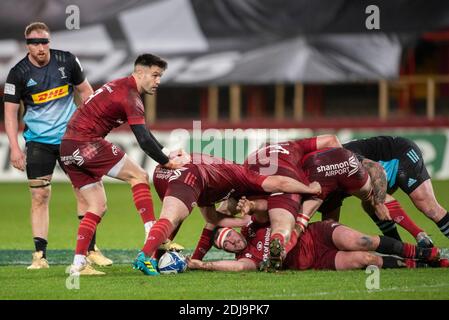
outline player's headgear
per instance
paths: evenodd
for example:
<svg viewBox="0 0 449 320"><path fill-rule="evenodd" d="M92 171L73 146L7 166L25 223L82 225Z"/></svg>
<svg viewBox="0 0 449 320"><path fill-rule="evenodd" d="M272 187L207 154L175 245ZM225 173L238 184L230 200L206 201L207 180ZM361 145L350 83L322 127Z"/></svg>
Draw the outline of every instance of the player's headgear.
<svg viewBox="0 0 449 320"><path fill-rule="evenodd" d="M215 239L214 243L217 248L222 249L225 241L228 235L233 229L231 228L225 227L227 228L222 228L218 229L215 235L214 239Z"/></svg>

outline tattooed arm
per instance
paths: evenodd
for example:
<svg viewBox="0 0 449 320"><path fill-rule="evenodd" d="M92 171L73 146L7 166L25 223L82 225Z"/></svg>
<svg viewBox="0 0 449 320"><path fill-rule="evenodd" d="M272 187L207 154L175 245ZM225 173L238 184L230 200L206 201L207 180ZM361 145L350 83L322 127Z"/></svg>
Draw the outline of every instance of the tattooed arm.
<svg viewBox="0 0 449 320"><path fill-rule="evenodd" d="M362 164L367 171L371 179L373 190L373 204L382 204L385 202L387 190L387 181L386 176L382 167L379 163L373 161L365 158L362 162Z"/></svg>

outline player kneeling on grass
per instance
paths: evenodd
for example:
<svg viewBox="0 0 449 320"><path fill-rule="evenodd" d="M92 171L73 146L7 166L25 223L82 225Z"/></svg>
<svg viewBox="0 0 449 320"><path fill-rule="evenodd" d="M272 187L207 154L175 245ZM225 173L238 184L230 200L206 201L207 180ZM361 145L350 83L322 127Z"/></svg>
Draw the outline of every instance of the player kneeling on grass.
<svg viewBox="0 0 449 320"><path fill-rule="evenodd" d="M290 250L283 263L283 269L302 270L310 269L339 270L360 269L372 265L385 268L449 267L448 259L439 259L440 252L438 248L422 248L411 244L407 244L385 236L368 236L348 227L332 221L312 222L305 231L300 235L295 247ZM214 230L213 244L218 248L236 254L235 260L203 261L187 257L188 268L193 269L223 271L241 271L258 270L267 258L271 229L266 215L253 215L251 223L241 229L241 233L231 228L218 228ZM375 251L385 256L377 255L369 251Z"/></svg>

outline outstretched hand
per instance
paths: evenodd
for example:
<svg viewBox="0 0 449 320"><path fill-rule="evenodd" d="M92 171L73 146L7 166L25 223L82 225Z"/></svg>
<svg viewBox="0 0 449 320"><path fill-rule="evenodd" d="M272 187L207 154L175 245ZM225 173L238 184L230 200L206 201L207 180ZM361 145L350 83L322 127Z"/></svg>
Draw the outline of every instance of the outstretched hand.
<svg viewBox="0 0 449 320"><path fill-rule="evenodd" d="M388 208L386 207L384 203L380 203L382 204L373 204L373 206L375 210L375 212L379 219L383 221L388 220L392 220L391 216L390 216Z"/></svg>
<svg viewBox="0 0 449 320"><path fill-rule="evenodd" d="M203 263L203 261L195 259L192 259L190 255L188 255L187 257L186 255L186 260L188 268L192 270L197 269L201 269L201 267Z"/></svg>

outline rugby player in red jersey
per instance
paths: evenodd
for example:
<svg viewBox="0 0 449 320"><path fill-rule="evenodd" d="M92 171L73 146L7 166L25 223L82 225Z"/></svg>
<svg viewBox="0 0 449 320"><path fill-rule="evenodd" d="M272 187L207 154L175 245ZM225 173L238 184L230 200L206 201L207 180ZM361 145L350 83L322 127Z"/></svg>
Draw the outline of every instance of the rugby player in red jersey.
<svg viewBox="0 0 449 320"><path fill-rule="evenodd" d="M143 54L136 59L133 73L128 77L115 80L104 85L88 98L75 112L69 122L60 147L61 161L74 187L79 190L87 205L87 211L79 227L74 261L70 269L70 274L95 275L104 273L94 270L86 261L86 251L97 226L106 210L106 197L101 178L105 175L127 182L131 185L135 205L143 221L147 233L155 221L149 183L148 174L118 147L104 139L111 130L127 122L130 126L140 146L146 154L163 166L173 169L178 168L181 164L169 159L166 154L162 151L163 147L147 129L145 125L144 107L140 94L154 94L158 87L163 73L167 66L166 62L159 57L149 54Z"/></svg>
<svg viewBox="0 0 449 320"><path fill-rule="evenodd" d="M308 186L292 178L280 176L263 176L243 166L227 162L223 163L198 161L194 155L192 163L188 163L183 167L175 170L165 169L159 166L154 170L153 181L159 196L163 200L160 218L150 231L146 243L134 262L134 268L140 270L146 275L157 275L157 261L151 257L162 241L168 238L189 214L195 206L199 207L204 215L215 214L215 203L231 197L239 198L244 195L265 195L275 192L280 192L314 194L319 194L321 189L318 183L313 182Z"/></svg>
<svg viewBox="0 0 449 320"><path fill-rule="evenodd" d="M309 153L303 157L301 167L308 179L319 182L322 187L322 191L320 195L305 199L302 204L302 213L298 214L297 223L303 231L307 226L309 220L318 209L326 197L336 190L343 190L347 193L359 197L364 203L368 203L374 208L380 219L384 220L389 219L388 209L384 206L385 196L385 189L383 192L376 187L373 188L370 177L367 172L352 152L342 148L329 148ZM295 246L298 234L293 230L293 235L287 244L281 242L277 239L270 241L270 256L264 269L268 271L273 270L280 269L284 258L290 249ZM263 199L258 199L256 204L259 209L263 211L268 209L267 201ZM241 207L249 208L247 206L240 204Z"/></svg>
<svg viewBox="0 0 449 320"><path fill-rule="evenodd" d="M293 178L308 185L308 181L301 167L303 157L307 154L328 147L342 147L336 135L321 135L316 137L281 142L267 145L250 154L245 161L245 165L250 169L265 175L275 174ZM297 194L292 194L280 193L282 194L271 195L267 200L268 212L272 229L270 242L273 246L280 247L287 253L290 248L288 244L294 231L295 224L300 207L301 197ZM273 255L273 259L279 259Z"/></svg>
<svg viewBox="0 0 449 320"><path fill-rule="evenodd" d="M303 156L308 153L327 147L342 147L336 135L321 135L315 137L295 140L265 145L249 155L245 161L245 166L252 170L264 175L279 175L293 178L305 184L309 181L305 176L301 169L301 164ZM270 241L279 241L289 250L288 244L292 234L300 207L301 198L300 194L282 193L267 196L268 212L272 229L272 233ZM203 230L198 244L192 257L196 259L201 259L211 247L211 243L212 231L215 225L208 223ZM235 205L230 205L229 201L223 202L224 206L229 207L231 211L235 211ZM216 210L220 211L224 208L221 206Z"/></svg>
<svg viewBox="0 0 449 320"><path fill-rule="evenodd" d="M448 259L439 259L439 248L421 248L414 245L404 243L392 238L381 236L368 236L348 227L332 221L311 223L305 231L300 235L297 243L287 256L283 265L284 269L304 270L309 269L342 270L365 268L370 265L374 265L380 268L411 268L432 266L433 267L449 267ZM236 254L235 260L208 261L197 260L187 256L187 262L190 269L225 271L242 271L257 270L261 264L268 259L270 249L269 247L271 232L268 218L260 215L253 215L251 223L241 229L241 234L232 228L217 228L214 233L214 245L218 248ZM371 253L370 251L375 251L384 255L382 256Z"/></svg>

